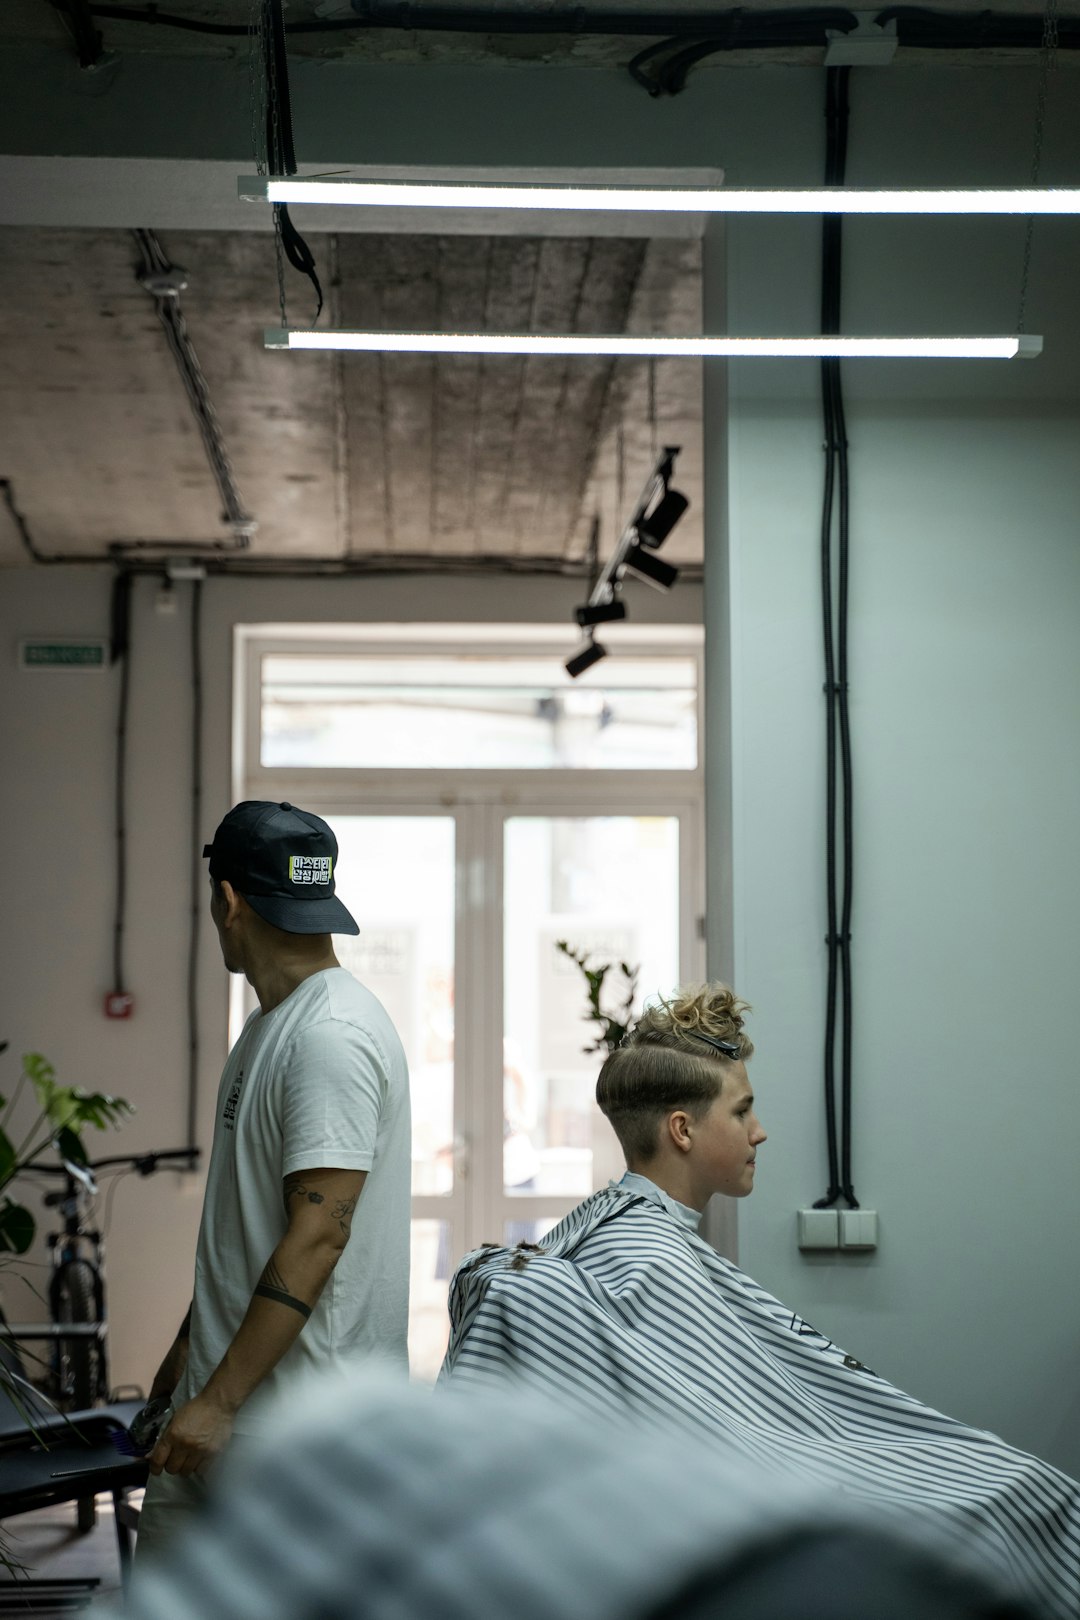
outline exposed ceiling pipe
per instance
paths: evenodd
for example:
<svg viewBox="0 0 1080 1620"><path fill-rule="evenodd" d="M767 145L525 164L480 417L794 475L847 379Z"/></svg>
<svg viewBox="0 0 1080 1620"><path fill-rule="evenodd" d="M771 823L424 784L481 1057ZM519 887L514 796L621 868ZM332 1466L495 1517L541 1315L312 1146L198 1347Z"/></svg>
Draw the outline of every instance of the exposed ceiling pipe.
<svg viewBox="0 0 1080 1620"><path fill-rule="evenodd" d="M285 33L291 35L379 29L432 32L532 35L652 37L661 40L692 40L721 49L749 50L827 45L826 31L853 32L869 15L840 8L805 7L758 13L735 8L703 12L591 12L583 6L570 11L530 11L401 4L396 0L352 0L356 16L286 22ZM943 12L915 6L895 6L872 15L879 27L895 19L901 46L929 49L1039 49L1043 40L1040 14L997 14L993 12ZM235 38L248 37L249 25L212 22L159 10L155 5L133 6L88 3L84 0L50 0L65 13L75 5L91 17ZM1080 49L1080 16L1059 18L1059 48Z"/></svg>
<svg viewBox="0 0 1080 1620"><path fill-rule="evenodd" d="M104 48L102 34L94 26L91 6L87 0L50 0L54 7L61 14L73 37L78 54L80 67L84 69L94 68L101 58Z"/></svg>
<svg viewBox="0 0 1080 1620"><path fill-rule="evenodd" d="M425 553L367 553L338 558L311 558L277 555L264 557L227 551L217 544L179 539L116 541L103 554L69 553L43 553L34 541L27 521L16 502L13 488L9 479L0 478L0 500L6 505L27 555L38 565L114 568L120 563L131 574L162 576L174 560L195 558L207 577L314 577L456 575L461 577L527 575L593 579L593 566L588 553L579 559L556 556L503 556L489 554L435 556ZM702 564L680 564L681 577L690 581L701 581Z"/></svg>
<svg viewBox="0 0 1080 1620"><path fill-rule="evenodd" d="M247 511L237 485L217 415L182 312L180 296L187 286L186 273L179 267L172 265L153 231L137 228L133 233L142 255L142 263L137 273L139 282L153 299L186 393L222 503L222 521L232 530L232 546L236 549L247 548L258 524Z"/></svg>

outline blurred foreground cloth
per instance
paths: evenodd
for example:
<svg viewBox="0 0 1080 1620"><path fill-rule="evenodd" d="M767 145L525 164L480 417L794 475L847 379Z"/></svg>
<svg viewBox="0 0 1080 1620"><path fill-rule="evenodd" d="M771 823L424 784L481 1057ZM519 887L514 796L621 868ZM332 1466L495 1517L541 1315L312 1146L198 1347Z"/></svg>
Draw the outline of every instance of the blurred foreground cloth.
<svg viewBox="0 0 1080 1620"><path fill-rule="evenodd" d="M680 1434L563 1411L532 1390L432 1393L362 1374L351 1385L314 1391L244 1454L229 1455L211 1481L206 1508L154 1563L138 1566L123 1620L720 1620L1035 1620L1031 1612L944 1560L935 1560L900 1534L881 1534L858 1506L799 1481L779 1481Z"/></svg>
<svg viewBox="0 0 1080 1620"><path fill-rule="evenodd" d="M821 1502L856 1501L883 1525L904 1527L930 1549L954 1548L1049 1618L1080 1616L1080 1485L1038 1459L939 1413L884 1381L788 1310L655 1202L611 1186L586 1200L534 1249L485 1247L465 1259L454 1278L450 1305L453 1330L439 1389L474 1389L511 1381L547 1391L571 1412L661 1425L733 1462L787 1484L799 1482ZM642 1491L651 1485L636 1460L627 1457Z"/></svg>

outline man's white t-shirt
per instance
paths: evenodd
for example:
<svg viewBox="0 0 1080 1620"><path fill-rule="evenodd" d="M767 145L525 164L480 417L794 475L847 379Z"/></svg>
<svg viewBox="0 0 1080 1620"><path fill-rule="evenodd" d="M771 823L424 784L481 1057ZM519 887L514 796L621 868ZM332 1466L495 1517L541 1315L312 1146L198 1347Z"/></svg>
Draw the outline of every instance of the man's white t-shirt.
<svg viewBox="0 0 1080 1620"><path fill-rule="evenodd" d="M374 1355L407 1368L411 1147L408 1070L400 1040L382 1004L344 968L335 968L309 976L277 1008L250 1017L227 1060L219 1089L215 1133L198 1244L189 1355L186 1372L173 1400L176 1408L203 1388L237 1331L267 1262L287 1228L282 1179L296 1172L333 1167L369 1172L353 1217L350 1239L297 1341L238 1412L236 1433L257 1432L268 1406L303 1376L346 1369Z"/></svg>

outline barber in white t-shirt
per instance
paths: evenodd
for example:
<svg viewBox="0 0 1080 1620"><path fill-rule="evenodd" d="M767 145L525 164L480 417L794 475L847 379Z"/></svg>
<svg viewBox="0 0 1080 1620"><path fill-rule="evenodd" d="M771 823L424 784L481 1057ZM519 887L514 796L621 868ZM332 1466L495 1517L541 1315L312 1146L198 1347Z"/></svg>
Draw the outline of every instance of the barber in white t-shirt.
<svg viewBox="0 0 1080 1620"><path fill-rule="evenodd" d="M246 976L260 1000L225 1064L220 1087L190 1310L152 1385L151 1398L171 1398L171 1418L149 1459L152 1475L139 1525L140 1557L201 1501L203 1472L233 1437L259 1432L265 1411L307 1375L344 1370L376 1354L406 1370L410 1201L410 1115L407 1065L400 1040L382 1004L336 961L331 934L360 932L335 892L336 838L325 820L287 804L247 800L229 812L206 847L212 891L211 911L227 969Z"/></svg>

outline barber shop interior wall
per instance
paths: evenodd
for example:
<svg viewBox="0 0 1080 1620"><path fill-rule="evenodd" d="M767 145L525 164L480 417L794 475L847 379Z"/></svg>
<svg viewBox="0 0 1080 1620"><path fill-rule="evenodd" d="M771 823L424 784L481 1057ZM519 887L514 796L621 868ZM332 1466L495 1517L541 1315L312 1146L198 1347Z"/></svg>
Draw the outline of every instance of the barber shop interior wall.
<svg viewBox="0 0 1080 1620"><path fill-rule="evenodd" d="M131 1021L106 1020L101 1000L111 981L116 860L114 774L119 672L15 671L18 642L26 636L99 636L108 634L110 578L103 570L41 568L7 572L0 598L0 638L9 672L0 686L0 735L5 768L0 779L0 806L10 839L5 882L6 943L0 1033L11 1045L0 1061L0 1092L9 1095L21 1053L40 1050L55 1064L60 1081L126 1096L138 1111L118 1134L88 1135L90 1156L184 1146L187 1133L187 959L191 906L191 759L190 586L178 586L176 614L164 618L154 610L159 581L147 577L135 583L128 752L126 986L136 997ZM230 804L233 626L238 623L327 622L526 622L568 625L581 588L575 580L406 577L296 582L211 580L203 584L204 718L202 844ZM147 1179L128 1176L99 1208L110 1211L108 1277L112 1379L147 1385L187 1306L204 1177L165 1171ZM227 1049L227 979L200 889L199 1006L200 1010L199 1143L209 1149L217 1082ZM701 623L701 588L685 583L667 599L639 593L637 621ZM5 1309L23 1321L42 1317L43 1303L10 1279L4 1285ZM53 1219L30 1195L44 1232Z"/></svg>
<svg viewBox="0 0 1080 1620"><path fill-rule="evenodd" d="M794 1214L827 1190L821 1075L825 994L824 717L818 542L823 465L818 377L811 366L731 367L728 440L705 451L714 470L722 450L731 481L715 499L707 560L709 645L731 662L731 714L713 712L711 736L732 732L732 844L722 857L735 899L730 919L713 914L713 952L755 1007L753 1078L769 1140L760 1153L755 1196L739 1210L740 1263L779 1297L874 1369L927 1401L1080 1474L1080 1297L1075 1282L1080 1114L1074 1011L1080 925L1076 832L1080 819L1080 544L1080 338L1074 321L1080 233L1071 221L1037 225L1027 325L1047 338L1041 360L1007 365L844 364L852 486L850 693L855 761L854 1058L854 1188L863 1206L879 1211L881 1245L873 1255L799 1255ZM844 331L1014 331L1024 223L902 221L847 224ZM743 222L709 256L714 311L725 273L732 330L815 330L818 282L789 273L817 253L817 222ZM939 132L931 103L927 136L892 96L897 79L854 83L850 184L930 173ZM951 125L949 178L972 171L980 142L1022 141L1023 109L994 102L991 84L972 75L969 137ZM1080 154L1075 111L1057 129L1059 151ZM725 803L711 798L711 841L724 850ZM1005 183L1010 171L998 152L981 182Z"/></svg>
<svg viewBox="0 0 1080 1620"><path fill-rule="evenodd" d="M768 1130L754 1197L740 1211L740 1262L793 1308L911 1393L1080 1473L1080 1294L1075 1285L1080 1109L1074 1012L1080 885L1077 867L1080 548L1077 543L1080 392L1075 304L1080 256L1076 223L1039 221L1032 260L1027 329L1046 335L1047 353L1032 363L845 365L852 467L851 701L856 765L855 1188L880 1217L880 1249L870 1256L799 1257L794 1212L825 1190L820 1091L824 985L824 782L818 560L822 430L814 365L745 364L710 379L708 586L711 958L755 1005L753 1077ZM160 1146L182 1129L188 823L186 625L154 619L144 598L136 616L130 957L138 1006L131 1026L105 1024L98 1005L108 974L112 887L112 676L5 683L8 948L6 1033L15 1050L41 1047L68 1076L128 1093L141 1109L121 1141ZM651 99L625 76L577 69L498 70L308 63L293 75L300 156L329 170L350 164L719 165L732 185L814 185L822 181L824 76L819 67L704 68L678 97ZM248 142L245 63L175 58L162 67L148 52L127 57L112 89L78 98L39 52L0 66L0 151L69 157L198 160L242 170ZM848 183L1020 185L1029 179L1038 72L1027 66L861 69L853 75ZM1009 332L1016 328L1023 222L854 222L845 229L845 331ZM118 1189L113 1290L117 1378L145 1379L183 1300L200 1199L169 1176ZM707 255L710 315L742 334L819 329L819 223L762 219L735 224ZM207 587L207 821L228 796L229 634L232 622L343 616L340 587ZM509 583L483 612L475 586L360 586L347 617L569 617L573 589ZM95 575L23 571L7 579L0 617L8 649L20 634L104 627L108 583ZM1080 163L1080 108L1074 67L1060 67L1048 101L1043 181L1075 184ZM224 1045L224 981L208 929L200 956L205 1035L201 1096L210 1099ZM51 191L23 199L25 221L76 224ZM182 223L181 192L160 191L154 225Z"/></svg>

